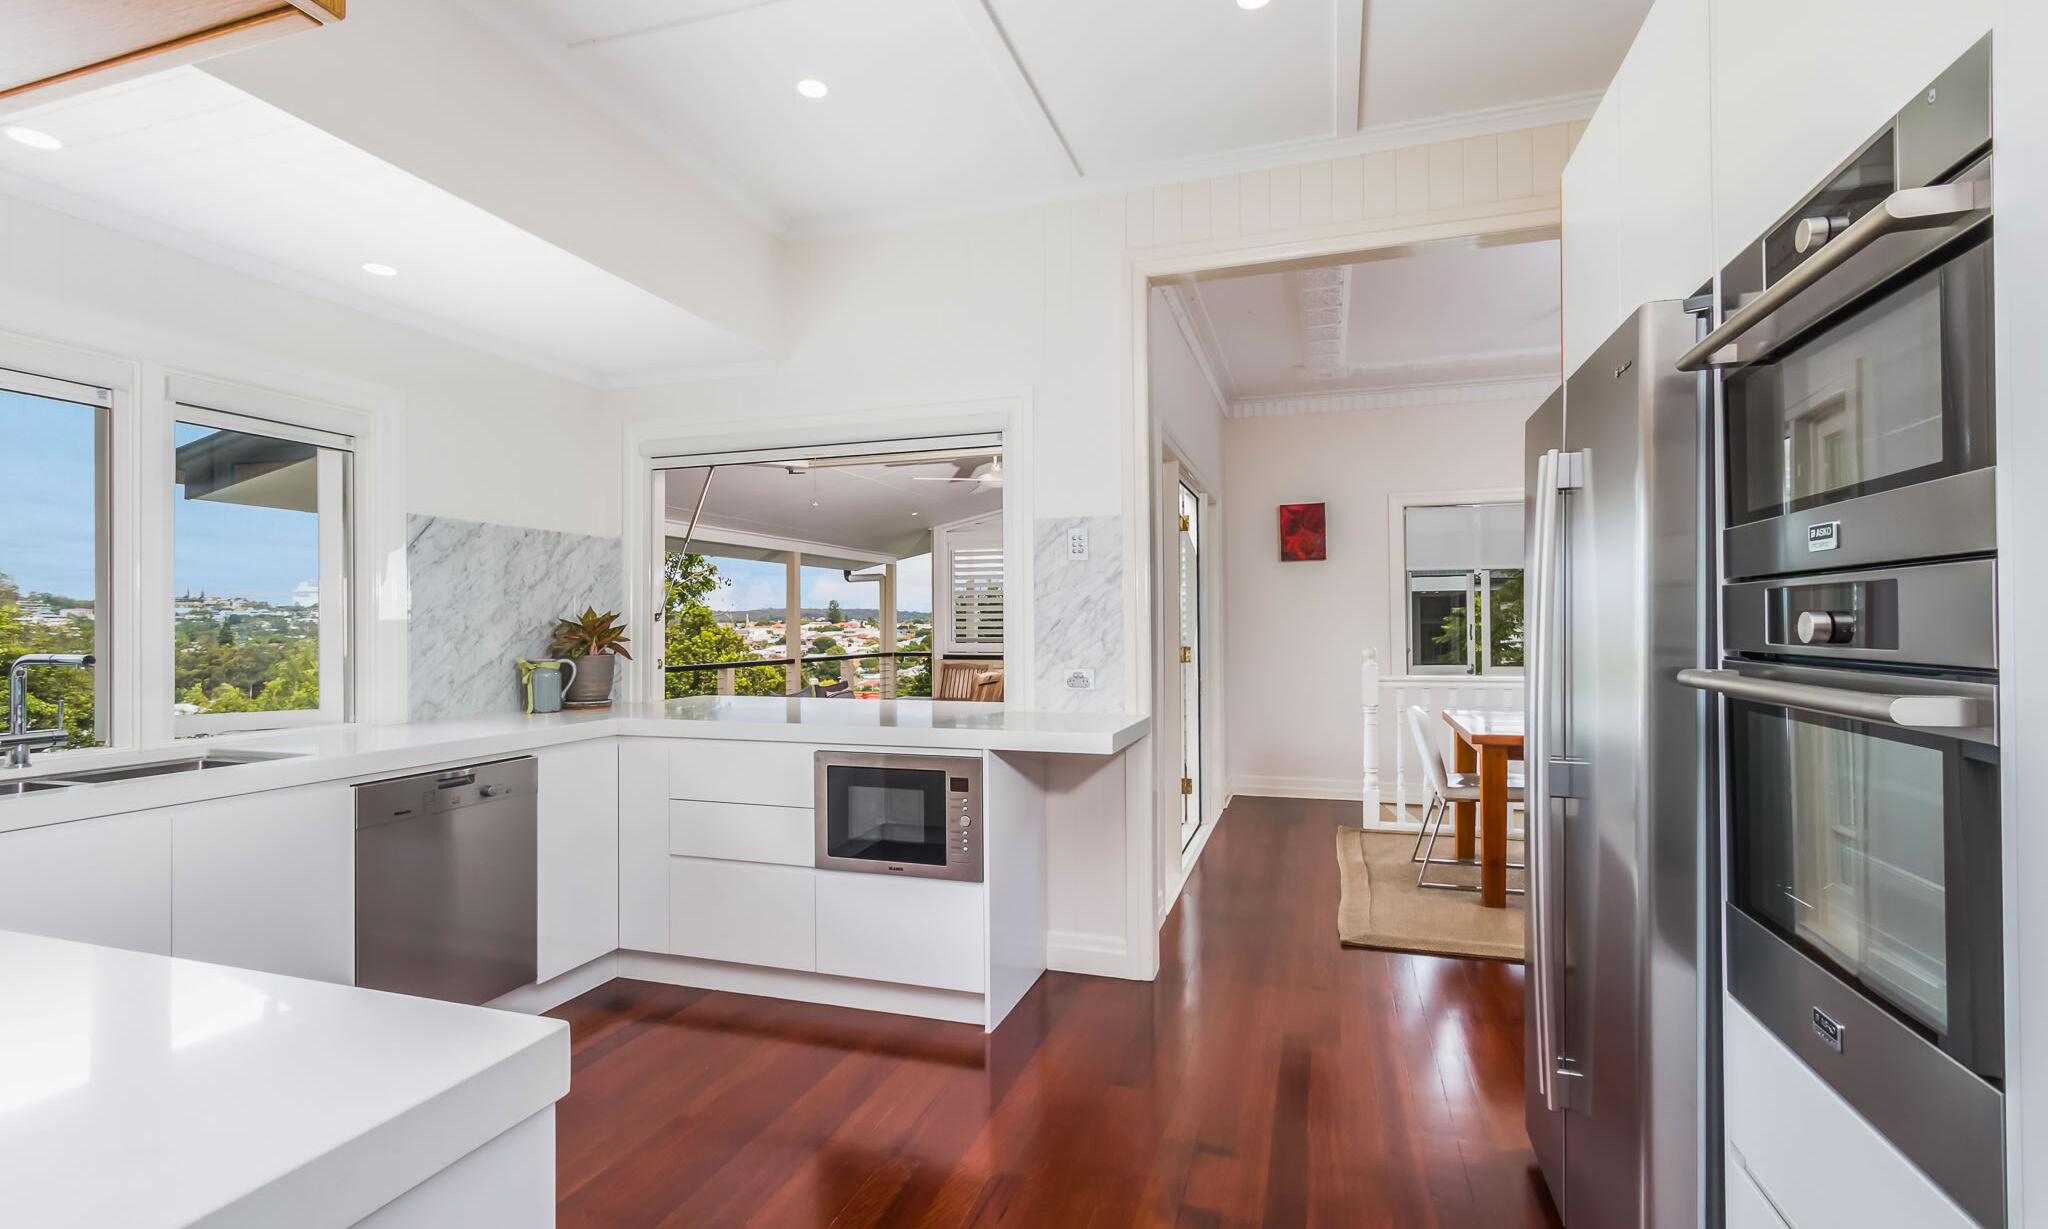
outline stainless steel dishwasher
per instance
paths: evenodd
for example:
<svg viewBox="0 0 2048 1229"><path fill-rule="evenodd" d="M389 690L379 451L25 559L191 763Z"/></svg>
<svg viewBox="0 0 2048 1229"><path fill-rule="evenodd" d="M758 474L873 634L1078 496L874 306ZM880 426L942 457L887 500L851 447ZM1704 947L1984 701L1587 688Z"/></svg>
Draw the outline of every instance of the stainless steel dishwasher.
<svg viewBox="0 0 2048 1229"><path fill-rule="evenodd" d="M537 972L537 770L533 757L522 757L356 786L355 894L356 982L357 986L478 1005L535 980Z"/></svg>

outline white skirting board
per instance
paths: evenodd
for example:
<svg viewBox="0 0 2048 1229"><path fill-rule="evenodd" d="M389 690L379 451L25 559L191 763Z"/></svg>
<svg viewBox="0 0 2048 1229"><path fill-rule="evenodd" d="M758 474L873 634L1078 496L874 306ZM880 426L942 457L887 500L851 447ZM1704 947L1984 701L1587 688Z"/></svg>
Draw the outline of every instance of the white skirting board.
<svg viewBox="0 0 2048 1229"><path fill-rule="evenodd" d="M663 954L621 950L601 957L546 983L521 988L490 1002L489 1006L533 1014L545 1012L615 978L627 978L683 986L983 1025L985 1012L983 995L898 985L807 972L773 969Z"/></svg>
<svg viewBox="0 0 2048 1229"><path fill-rule="evenodd" d="M1363 801L1363 784L1359 778L1316 778L1238 775L1230 778L1228 791L1235 796L1344 801Z"/></svg>

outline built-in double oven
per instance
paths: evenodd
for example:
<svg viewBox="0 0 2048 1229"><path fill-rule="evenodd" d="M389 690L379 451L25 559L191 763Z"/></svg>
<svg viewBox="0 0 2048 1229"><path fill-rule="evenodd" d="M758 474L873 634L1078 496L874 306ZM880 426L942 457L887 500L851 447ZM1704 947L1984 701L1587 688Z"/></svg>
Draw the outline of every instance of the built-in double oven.
<svg viewBox="0 0 2048 1229"><path fill-rule="evenodd" d="M1722 431L1720 668L1683 671L1680 680L1722 695L1726 989L1984 1226L2003 1225L2002 859L2000 830L1989 46L1988 40L1955 65L1721 274L1721 319L1680 364L1718 373Z"/></svg>

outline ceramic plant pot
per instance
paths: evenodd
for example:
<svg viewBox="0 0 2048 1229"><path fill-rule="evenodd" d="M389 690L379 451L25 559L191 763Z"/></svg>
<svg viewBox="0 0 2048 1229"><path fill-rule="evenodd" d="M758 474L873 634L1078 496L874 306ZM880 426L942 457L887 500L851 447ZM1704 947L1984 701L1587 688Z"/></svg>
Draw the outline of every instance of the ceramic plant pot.
<svg viewBox="0 0 2048 1229"><path fill-rule="evenodd" d="M609 707L611 701L617 657L611 654L599 654L594 656L575 658L575 674L563 697L563 703L566 708L594 708Z"/></svg>

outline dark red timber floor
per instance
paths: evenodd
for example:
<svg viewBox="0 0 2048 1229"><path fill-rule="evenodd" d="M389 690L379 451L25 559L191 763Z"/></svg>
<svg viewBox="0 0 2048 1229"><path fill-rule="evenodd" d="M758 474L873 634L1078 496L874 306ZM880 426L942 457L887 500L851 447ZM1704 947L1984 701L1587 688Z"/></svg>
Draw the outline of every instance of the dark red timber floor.
<svg viewBox="0 0 2048 1229"><path fill-rule="evenodd" d="M954 1227L1294 1226L1489 1229L1557 1225L1522 1126L1522 969L1513 965L1343 949L1336 940L1334 826L1358 821L1358 804L1244 798L1231 806L1162 935L1162 973L1149 984L1049 972L993 1036L975 1027L624 980L595 989L551 1013L573 1025L573 1089L557 1108L560 1229L741 1226Z"/></svg>

